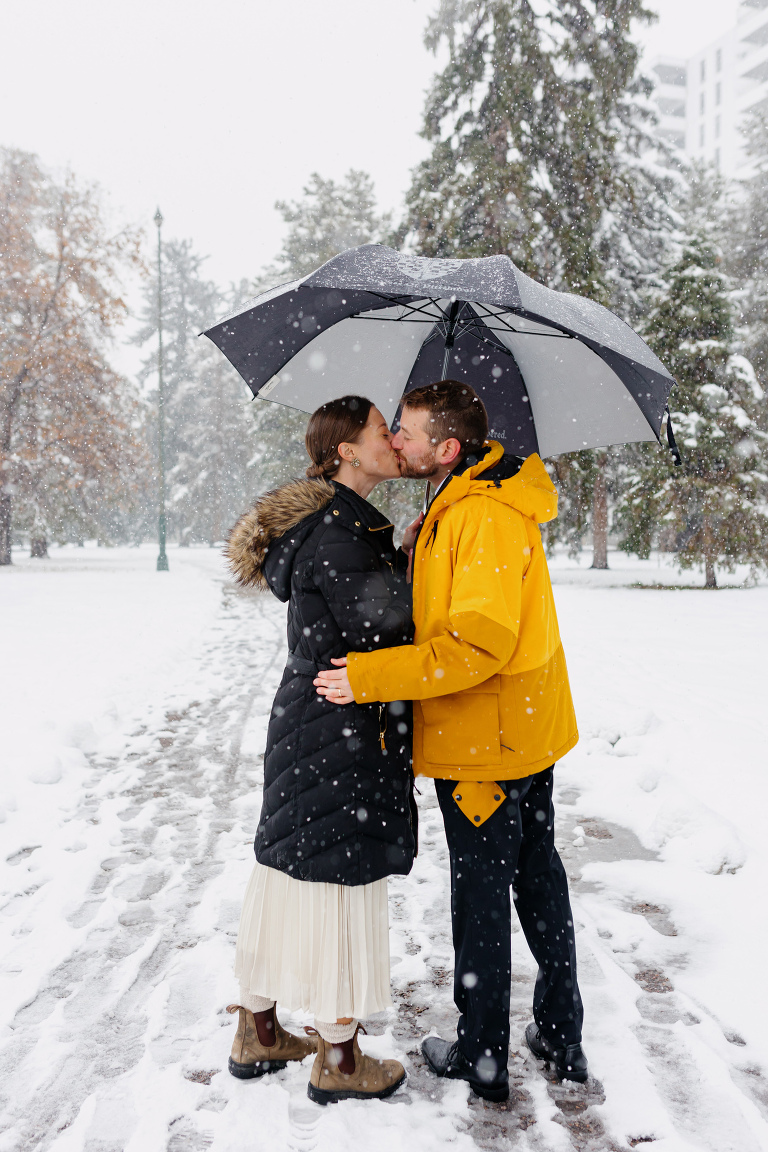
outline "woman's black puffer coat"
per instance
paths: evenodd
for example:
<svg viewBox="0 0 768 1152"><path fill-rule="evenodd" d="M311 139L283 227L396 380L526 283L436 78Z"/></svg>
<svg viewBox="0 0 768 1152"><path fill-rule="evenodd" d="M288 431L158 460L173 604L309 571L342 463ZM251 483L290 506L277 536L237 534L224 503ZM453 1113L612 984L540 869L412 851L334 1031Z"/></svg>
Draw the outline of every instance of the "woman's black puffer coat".
<svg viewBox="0 0 768 1152"><path fill-rule="evenodd" d="M312 681L318 669L331 667L331 657L407 644L412 638L410 589L405 580L406 556L394 547L392 525L374 506L344 485L323 480L297 480L263 496L233 529L226 549L231 568L241 583L269 588L282 601L289 601L287 624L289 660L275 698L266 741L264 798L255 841L258 862L306 881L359 885L410 871L415 851L415 829L412 825L411 706L405 703L336 706L317 693Z"/></svg>

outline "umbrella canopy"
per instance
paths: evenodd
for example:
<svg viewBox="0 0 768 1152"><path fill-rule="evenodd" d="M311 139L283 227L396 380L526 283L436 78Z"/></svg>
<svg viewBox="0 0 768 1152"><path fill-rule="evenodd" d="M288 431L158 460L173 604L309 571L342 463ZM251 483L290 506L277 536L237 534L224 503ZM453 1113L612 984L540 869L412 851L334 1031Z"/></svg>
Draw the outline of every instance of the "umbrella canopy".
<svg viewBox="0 0 768 1152"><path fill-rule="evenodd" d="M374 244L343 252L307 276L259 295L205 331L245 380L254 395L307 412L346 393L365 395L393 422L403 393L445 377L469 382L486 404L492 437L501 441L508 452L525 456L535 451L545 457L580 449L658 439L673 379L642 339L613 313L586 298L547 289L519 271L506 255L464 260L420 258Z"/></svg>

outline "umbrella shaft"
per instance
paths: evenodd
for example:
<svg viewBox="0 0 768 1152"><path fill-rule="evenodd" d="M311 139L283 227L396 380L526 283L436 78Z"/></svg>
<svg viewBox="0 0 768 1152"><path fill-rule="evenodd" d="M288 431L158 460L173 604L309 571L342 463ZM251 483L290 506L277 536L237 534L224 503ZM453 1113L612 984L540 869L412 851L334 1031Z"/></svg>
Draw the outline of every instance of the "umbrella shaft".
<svg viewBox="0 0 768 1152"><path fill-rule="evenodd" d="M444 354L442 372L442 379L446 378L450 353L454 344L460 306L458 301L454 300L451 305L447 323Z"/></svg>
<svg viewBox="0 0 768 1152"><path fill-rule="evenodd" d="M449 313L445 343L442 371L442 379L446 379L450 354L454 344L458 315L460 308L458 301L454 300ZM427 481L425 489L423 508L424 515L426 515L430 502L431 494L431 483Z"/></svg>

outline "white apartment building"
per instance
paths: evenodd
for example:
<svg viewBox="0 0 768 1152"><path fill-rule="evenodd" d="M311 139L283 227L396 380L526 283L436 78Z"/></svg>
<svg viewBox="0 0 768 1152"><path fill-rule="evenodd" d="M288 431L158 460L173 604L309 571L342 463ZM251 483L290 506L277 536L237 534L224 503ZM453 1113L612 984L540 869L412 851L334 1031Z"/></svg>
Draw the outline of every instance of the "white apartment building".
<svg viewBox="0 0 768 1152"><path fill-rule="evenodd" d="M768 0L742 0L735 26L700 52L688 59L658 58L650 67L657 84L654 95L659 115L659 134L692 158L714 163L729 179L748 175L749 166L740 129L746 113L755 108L768 108Z"/></svg>

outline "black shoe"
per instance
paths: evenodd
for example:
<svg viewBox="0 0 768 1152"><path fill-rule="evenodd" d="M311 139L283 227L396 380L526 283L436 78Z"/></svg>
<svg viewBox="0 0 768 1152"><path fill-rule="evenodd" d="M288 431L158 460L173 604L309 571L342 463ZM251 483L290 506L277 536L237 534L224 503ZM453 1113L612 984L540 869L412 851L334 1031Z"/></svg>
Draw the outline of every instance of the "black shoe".
<svg viewBox="0 0 768 1152"><path fill-rule="evenodd" d="M526 1027L525 1038L531 1051L537 1058L551 1062L554 1066L557 1075L560 1080L569 1080L581 1083L586 1082L588 1078L588 1065L581 1044L575 1044L564 1047L555 1047L543 1036L539 1027L535 1023L531 1023Z"/></svg>
<svg viewBox="0 0 768 1152"><path fill-rule="evenodd" d="M497 1103L507 1100L509 1096L508 1072L505 1067L500 1075L489 1077L483 1069L471 1064L460 1051L458 1041L452 1043L437 1037L428 1037L422 1042L421 1050L430 1068L438 1077L466 1080L477 1096Z"/></svg>

